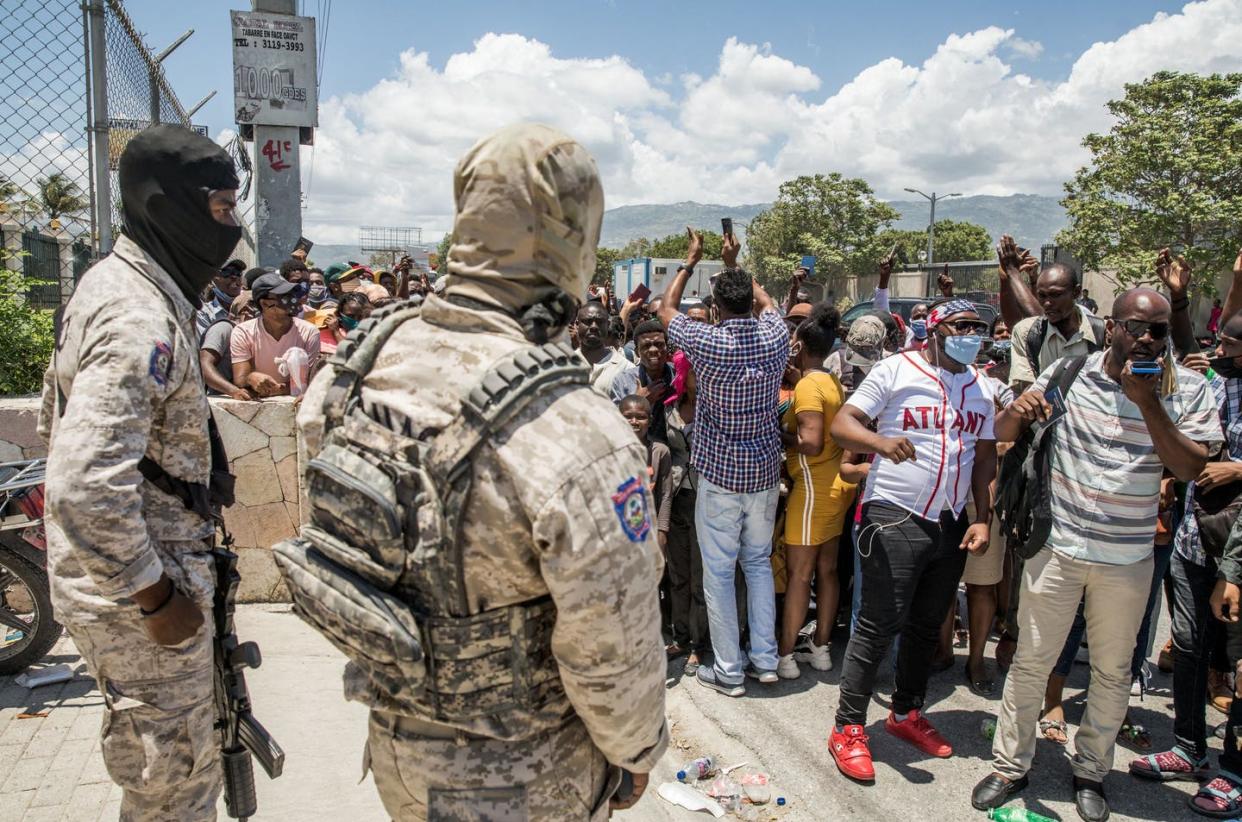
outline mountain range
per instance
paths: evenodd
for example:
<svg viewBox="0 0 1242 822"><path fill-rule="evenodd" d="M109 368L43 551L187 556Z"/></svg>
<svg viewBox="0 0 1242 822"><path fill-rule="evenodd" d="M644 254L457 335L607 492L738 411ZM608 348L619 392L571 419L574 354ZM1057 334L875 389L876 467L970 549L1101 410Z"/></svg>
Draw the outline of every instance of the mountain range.
<svg viewBox="0 0 1242 822"><path fill-rule="evenodd" d="M1055 234L1067 224L1065 213L1057 197L1023 194L1005 196L979 195L946 199L937 203L937 218L971 222L984 226L995 242L1002 234L1009 233L1022 245L1033 248L1053 241ZM746 225L759 213L770 207L771 203L749 204L730 206L689 202L666 204L644 204L619 207L605 211L601 241L602 247L619 248L638 238L657 239L683 231L687 225L718 231L721 217L731 217L739 235L744 235ZM906 230L924 230L927 224L930 209L926 200L888 202L902 216L891 227Z"/></svg>
<svg viewBox="0 0 1242 822"><path fill-rule="evenodd" d="M1006 196L975 195L938 201L936 218L967 221L982 225L996 242L1003 233L1010 233L1023 246L1034 248L1052 241L1058 231L1067 224L1065 213L1056 197L1025 194ZM680 202L665 204L637 204L610 209L605 212L600 245L619 249L632 240L643 238L655 240L684 230L687 225L719 231L720 219L727 216L733 219L738 235L744 237L746 226L756 215L770 207L770 203L726 205ZM928 203L924 200L894 201L888 203L902 215L891 227L906 230L924 230L928 219ZM366 262L369 257L355 245L325 245L314 247L311 258L321 265L351 259Z"/></svg>

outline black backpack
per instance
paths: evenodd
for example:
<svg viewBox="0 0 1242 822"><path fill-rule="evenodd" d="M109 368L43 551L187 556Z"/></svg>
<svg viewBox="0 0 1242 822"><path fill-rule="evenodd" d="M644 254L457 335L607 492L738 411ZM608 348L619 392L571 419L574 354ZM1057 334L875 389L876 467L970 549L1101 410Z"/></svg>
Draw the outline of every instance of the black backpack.
<svg viewBox="0 0 1242 822"><path fill-rule="evenodd" d="M1039 366L1039 357L1046 338L1049 324L1046 317L1041 317L1032 324L1026 335L1026 344L1027 358L1031 366L1032 373L1037 376L1042 370ZM1089 314L1084 317L1091 329L1092 337L1087 339L1088 351L1092 353L1102 349L1105 343L1106 329L1106 322L1093 314Z"/></svg>
<svg viewBox="0 0 1242 822"><path fill-rule="evenodd" d="M1020 436L1003 458L997 481L995 512L1001 524L1001 531L1007 543L1024 559L1029 559L1042 549L1051 532L1051 457L1058 420L1051 423L1035 422ZM1047 391L1059 386L1063 397L1068 404L1069 391L1085 361L1086 355L1058 360L1048 382Z"/></svg>

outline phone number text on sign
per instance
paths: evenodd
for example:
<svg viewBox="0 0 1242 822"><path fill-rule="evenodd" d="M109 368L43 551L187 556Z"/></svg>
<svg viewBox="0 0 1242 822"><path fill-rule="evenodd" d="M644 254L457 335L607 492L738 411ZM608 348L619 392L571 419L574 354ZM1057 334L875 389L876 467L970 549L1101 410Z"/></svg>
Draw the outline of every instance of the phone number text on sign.
<svg viewBox="0 0 1242 822"><path fill-rule="evenodd" d="M315 22L313 18L263 13L231 11L233 42L235 115L238 124L247 124L312 127L317 125Z"/></svg>

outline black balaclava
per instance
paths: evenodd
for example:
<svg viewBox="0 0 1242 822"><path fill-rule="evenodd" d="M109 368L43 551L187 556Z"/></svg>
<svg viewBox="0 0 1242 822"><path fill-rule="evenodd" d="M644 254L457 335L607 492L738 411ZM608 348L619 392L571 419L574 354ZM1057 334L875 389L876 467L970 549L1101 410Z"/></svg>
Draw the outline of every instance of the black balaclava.
<svg viewBox="0 0 1242 822"><path fill-rule="evenodd" d="M240 185L231 159L225 150L209 139L183 127L174 125L158 125L142 131L128 143L119 161L119 183L124 234L152 257L171 277L182 293L196 308L201 306L200 296L242 238L242 227L221 224L211 216L208 201L210 191L236 189Z"/></svg>

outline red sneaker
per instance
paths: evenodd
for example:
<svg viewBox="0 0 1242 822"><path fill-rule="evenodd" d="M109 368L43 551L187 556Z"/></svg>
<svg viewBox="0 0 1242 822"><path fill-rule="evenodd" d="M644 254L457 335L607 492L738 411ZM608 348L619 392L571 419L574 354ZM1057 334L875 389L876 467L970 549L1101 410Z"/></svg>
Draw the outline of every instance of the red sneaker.
<svg viewBox="0 0 1242 822"><path fill-rule="evenodd" d="M885 725L886 731L892 735L904 740L929 755L944 758L952 756L952 747L921 713L918 709L909 712L905 721L897 721L891 711Z"/></svg>
<svg viewBox="0 0 1242 822"><path fill-rule="evenodd" d="M829 740L830 752L839 770L849 778L866 782L873 782L875 776L871 753L869 749L868 738L862 725L845 725L842 731L837 731L834 725Z"/></svg>

